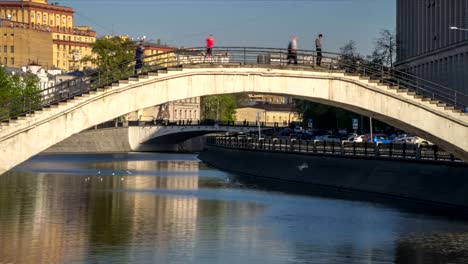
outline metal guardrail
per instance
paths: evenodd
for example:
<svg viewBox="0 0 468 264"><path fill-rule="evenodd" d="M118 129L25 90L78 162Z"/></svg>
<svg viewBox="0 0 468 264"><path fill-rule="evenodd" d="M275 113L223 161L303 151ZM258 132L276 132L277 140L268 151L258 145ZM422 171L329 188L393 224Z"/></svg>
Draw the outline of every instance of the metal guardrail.
<svg viewBox="0 0 468 264"><path fill-rule="evenodd" d="M108 86L119 81L137 77L142 74L179 67L184 65L209 64L255 65L265 67L281 67L287 65L287 58L288 54L286 49L245 47L219 47L214 49L214 55L209 58L205 56L205 48L185 48L150 56L144 58L143 73L135 74L134 69L135 61L130 61L111 68L97 70L89 73L84 76L63 82L55 86L17 97L11 100L0 104L0 120L5 121L30 114L37 110L66 101L80 95ZM371 79L386 85L395 86L412 91L417 95L421 95L430 99L440 101L461 111L465 111L468 104L468 95L462 93L393 68L387 67L364 60L346 56L336 53L322 52L322 65L317 69L332 71L339 71L356 74L362 77ZM318 53L308 50L297 50L298 67L316 68L315 63Z"/></svg>
<svg viewBox="0 0 468 264"><path fill-rule="evenodd" d="M297 140L271 139L263 139L244 137L235 137L226 136L222 137L209 137L207 141L208 145L237 149L244 149L260 151L285 152L286 153L317 154L359 157L381 157L393 159L424 160L458 162L463 162L455 158L453 155L442 150L436 146L429 145L407 144L395 144L389 143L387 144L362 142L332 142L313 140Z"/></svg>
<svg viewBox="0 0 468 264"><path fill-rule="evenodd" d="M142 121L138 120L122 122L123 121L109 121L99 124L88 129L89 130L120 127L140 127L163 126L181 126L185 127L206 126L214 126L216 125L224 127L243 127L258 128L259 124L255 122L242 121L224 122L216 122L210 119L205 120L177 120L173 121L167 120L162 120ZM282 125L282 123L274 122L261 122L260 127L264 129L277 129L286 127L288 125Z"/></svg>

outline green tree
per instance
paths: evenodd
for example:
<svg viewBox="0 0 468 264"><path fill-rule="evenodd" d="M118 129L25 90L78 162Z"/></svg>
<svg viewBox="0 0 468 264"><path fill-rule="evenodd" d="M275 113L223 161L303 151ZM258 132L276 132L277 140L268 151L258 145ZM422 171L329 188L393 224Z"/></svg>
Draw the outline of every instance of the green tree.
<svg viewBox="0 0 468 264"><path fill-rule="evenodd" d="M118 37L109 38L103 37L98 39L91 45L93 54L93 56L87 56L82 59L82 62L90 62L95 65L101 73L95 78L99 78L100 83L113 81L129 76L133 73L133 65L132 61L134 57L134 43L129 39Z"/></svg>
<svg viewBox="0 0 468 264"><path fill-rule="evenodd" d="M7 73L4 67L0 67L0 119L5 119L9 117L18 115L28 110L33 110L39 107L41 103L41 98L39 84L39 80L35 75L29 74L11 74Z"/></svg>
<svg viewBox="0 0 468 264"><path fill-rule="evenodd" d="M211 119L218 120L222 122L232 122L236 121L235 116L236 112L236 108L244 103L246 95L242 94L225 94L227 95L205 96L201 98L201 114L203 119Z"/></svg>

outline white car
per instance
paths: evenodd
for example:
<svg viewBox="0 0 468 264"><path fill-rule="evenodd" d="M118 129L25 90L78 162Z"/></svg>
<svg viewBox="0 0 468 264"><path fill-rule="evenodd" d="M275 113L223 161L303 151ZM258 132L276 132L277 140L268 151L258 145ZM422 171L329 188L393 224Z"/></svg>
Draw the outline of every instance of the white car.
<svg viewBox="0 0 468 264"><path fill-rule="evenodd" d="M408 136L410 137L403 137L395 138L392 142L392 143L397 144L404 144L402 143L411 144L416 144L416 138L412 136Z"/></svg>
<svg viewBox="0 0 468 264"><path fill-rule="evenodd" d="M365 135L360 135L356 137L355 137L354 141L356 142L360 142L360 143L364 142L368 142L369 140L369 136Z"/></svg>

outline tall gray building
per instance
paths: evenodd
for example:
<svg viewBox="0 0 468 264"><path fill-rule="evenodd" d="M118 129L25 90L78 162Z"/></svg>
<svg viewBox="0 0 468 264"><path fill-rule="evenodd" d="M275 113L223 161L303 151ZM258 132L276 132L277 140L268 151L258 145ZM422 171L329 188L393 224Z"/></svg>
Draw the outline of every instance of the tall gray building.
<svg viewBox="0 0 468 264"><path fill-rule="evenodd" d="M468 29L468 0L397 0L397 67L420 77L445 86L468 95L468 31L450 29L450 27L455 27Z"/></svg>

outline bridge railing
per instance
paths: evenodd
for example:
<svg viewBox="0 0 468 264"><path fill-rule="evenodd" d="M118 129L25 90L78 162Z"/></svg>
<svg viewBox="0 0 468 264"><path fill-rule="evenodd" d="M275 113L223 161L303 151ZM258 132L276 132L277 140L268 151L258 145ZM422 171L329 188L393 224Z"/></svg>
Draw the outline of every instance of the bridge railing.
<svg viewBox="0 0 468 264"><path fill-rule="evenodd" d="M451 154L442 150L437 146L431 145L409 144L405 143L401 144L384 143L352 142L330 142L314 140L295 140L268 138L264 139L260 139L253 137L240 137L224 136L222 137L208 137L207 144L213 146L217 146L227 148L279 152L310 154L317 154L334 155L356 157L379 157L393 159L429 160L436 161L463 162L457 159Z"/></svg>
<svg viewBox="0 0 468 264"><path fill-rule="evenodd" d="M88 129L98 129L120 127L133 127L137 126L141 127L158 126L185 126L183 127L192 126L210 126L214 127L218 126L227 127L243 127L258 128L259 126L263 129L268 128L283 128L289 125L277 122L260 122L260 125L256 122L240 121L227 121L215 122L214 120L208 119L194 120L196 119L188 119L186 120L153 120L149 121L135 120L125 121L113 120L102 123L94 126Z"/></svg>
<svg viewBox="0 0 468 264"><path fill-rule="evenodd" d="M51 87L16 97L9 101L0 102L0 120L5 121L11 118L15 118L29 114L37 110L68 100L85 93L109 86L118 81L137 77L142 74L187 65L205 64L253 65L264 67L282 67L288 65L288 53L287 49L244 47L219 47L214 49L214 53L212 57L205 56L205 48L185 48L145 57L142 72L135 74L135 61L131 61L120 64L112 68L101 69L87 73L83 76L63 82ZM358 75L386 85L396 86L413 92L431 99L443 102L460 110L465 111L468 104L468 95L459 92L399 70L370 62L365 60L336 53L322 52L322 62L320 67L316 66L317 52L309 50L297 50L297 56L298 64L290 67L301 67L305 69L333 71L339 71Z"/></svg>

